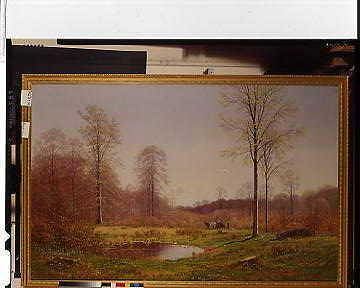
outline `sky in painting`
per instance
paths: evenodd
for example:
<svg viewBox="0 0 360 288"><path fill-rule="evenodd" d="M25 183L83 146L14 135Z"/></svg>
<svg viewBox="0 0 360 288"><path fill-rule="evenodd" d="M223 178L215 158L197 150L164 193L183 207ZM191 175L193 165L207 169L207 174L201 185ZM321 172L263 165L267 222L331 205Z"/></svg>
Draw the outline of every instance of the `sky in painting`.
<svg viewBox="0 0 360 288"><path fill-rule="evenodd" d="M116 148L117 157L113 162L113 166L123 186L131 185L136 186L137 180L134 171L134 163L137 154L147 145L155 145L164 150L167 155L170 184L164 193L173 198L178 205L191 205L196 201L215 200L217 196L217 187L223 187L226 191L226 198L237 198L238 189L252 177L251 166L241 158L233 161L221 156L221 151L232 145L233 140L219 125L219 115L224 110L218 100L221 93L226 87L219 85L100 85L33 85L32 124L33 144L41 133L51 128L59 128L72 137L81 137L77 129L84 124L77 112L89 105L95 104L103 108L109 116L117 119L120 123L122 138L122 144ZM299 109L296 120L304 129L305 133L296 143L289 156L294 164L294 168L300 180L299 193L326 185L337 186L337 143L338 115L337 88L330 86L284 86L282 90L283 95L294 100ZM272 194L284 192L275 179Z"/></svg>

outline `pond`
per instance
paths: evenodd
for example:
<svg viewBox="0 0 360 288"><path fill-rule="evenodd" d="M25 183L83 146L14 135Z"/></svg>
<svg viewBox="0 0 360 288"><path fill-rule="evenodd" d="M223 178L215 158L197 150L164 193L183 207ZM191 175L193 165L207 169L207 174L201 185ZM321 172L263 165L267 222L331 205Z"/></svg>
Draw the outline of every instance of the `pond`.
<svg viewBox="0 0 360 288"><path fill-rule="evenodd" d="M165 245L161 247L156 256L156 258L164 260L176 260L178 259L192 257L192 256L203 252L203 249L195 246L175 245Z"/></svg>
<svg viewBox="0 0 360 288"><path fill-rule="evenodd" d="M115 257L133 258L137 259L144 258L153 258L161 260L176 260L191 257L195 255L203 252L203 249L195 246L190 246L173 244L157 243L151 243L147 244L141 243L137 243L133 244L129 244L115 245L104 249L104 254L108 256Z"/></svg>

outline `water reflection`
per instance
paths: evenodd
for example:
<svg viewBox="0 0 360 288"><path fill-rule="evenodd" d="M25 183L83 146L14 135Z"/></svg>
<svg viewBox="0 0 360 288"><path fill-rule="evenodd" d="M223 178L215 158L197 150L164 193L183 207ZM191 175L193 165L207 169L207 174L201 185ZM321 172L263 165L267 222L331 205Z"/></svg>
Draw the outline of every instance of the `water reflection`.
<svg viewBox="0 0 360 288"><path fill-rule="evenodd" d="M191 246L171 244L155 243L143 245L118 245L106 248L103 253L109 256L113 257L130 258L154 258L162 260L176 260L191 257L195 255L203 252L203 249L195 246Z"/></svg>
<svg viewBox="0 0 360 288"><path fill-rule="evenodd" d="M176 245L166 245L168 246L163 246L159 251L157 257L158 259L167 260L175 260L183 258L192 257L193 255L201 253L203 249L194 246Z"/></svg>

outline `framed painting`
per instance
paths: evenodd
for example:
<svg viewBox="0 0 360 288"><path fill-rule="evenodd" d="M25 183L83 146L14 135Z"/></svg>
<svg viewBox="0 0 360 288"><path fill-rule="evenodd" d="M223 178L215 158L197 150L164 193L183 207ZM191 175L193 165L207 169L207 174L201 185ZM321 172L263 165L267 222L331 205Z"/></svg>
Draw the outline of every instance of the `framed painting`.
<svg viewBox="0 0 360 288"><path fill-rule="evenodd" d="M226 76L110 75L23 75L22 128L22 273L24 287L57 286L60 281L103 281L129 283L140 282L149 287L347 287L348 236L348 97L347 78L338 76Z"/></svg>

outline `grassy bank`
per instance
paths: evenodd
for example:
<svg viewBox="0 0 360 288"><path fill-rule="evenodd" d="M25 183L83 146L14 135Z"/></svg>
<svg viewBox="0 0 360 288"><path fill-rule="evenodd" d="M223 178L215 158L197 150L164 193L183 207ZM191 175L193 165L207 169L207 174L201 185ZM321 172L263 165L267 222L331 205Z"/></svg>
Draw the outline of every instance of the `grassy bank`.
<svg viewBox="0 0 360 288"><path fill-rule="evenodd" d="M269 233L240 243L250 232L246 230L238 230L234 229L220 233L214 230L201 229L141 227L135 228L116 226L97 226L94 231L104 244L104 248L112 245L140 241L172 243L197 246L203 248L204 252L193 257L176 260L159 260L155 258L141 259L127 259L123 257L110 256L99 253L79 253L75 250L65 253L54 250L48 251L45 246L33 248L32 275L34 279L54 278L81 279L116 279L177 280L210 280L237 280L241 281L252 280L336 280L338 256L338 243L335 236L322 236L288 239L280 241L276 240L273 234ZM255 257L254 263L248 264L243 260L248 257Z"/></svg>
<svg viewBox="0 0 360 288"><path fill-rule="evenodd" d="M95 229L94 232L108 243L119 243L139 241L169 243L187 245L192 245L204 248L211 247L223 244L233 240L243 239L251 232L247 230L229 229L219 233L218 231L214 230L191 228L177 228L155 227L137 227L137 228L121 226L116 227L112 226L100 226Z"/></svg>

